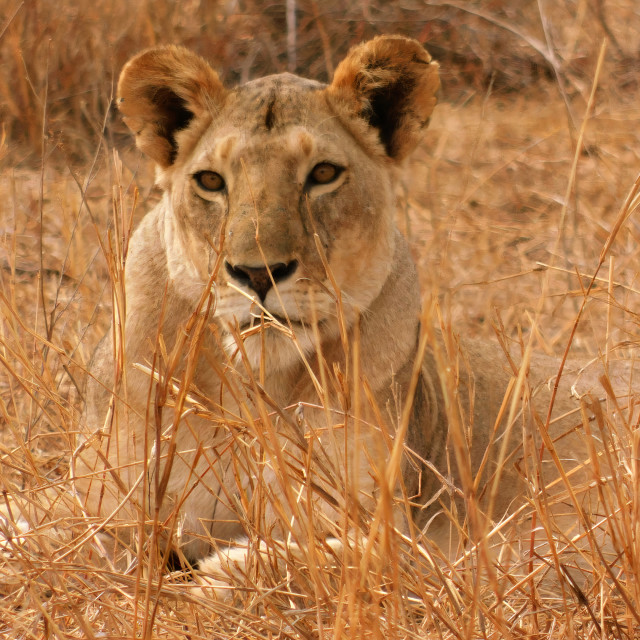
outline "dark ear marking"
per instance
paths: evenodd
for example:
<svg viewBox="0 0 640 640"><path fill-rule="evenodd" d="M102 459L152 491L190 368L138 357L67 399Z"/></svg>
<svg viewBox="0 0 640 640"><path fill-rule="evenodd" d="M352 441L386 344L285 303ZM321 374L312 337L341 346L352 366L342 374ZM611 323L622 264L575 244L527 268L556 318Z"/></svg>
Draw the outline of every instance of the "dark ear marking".
<svg viewBox="0 0 640 640"><path fill-rule="evenodd" d="M408 79L401 79L372 92L363 115L374 128L378 129L380 138L388 155L392 157L396 155L397 150L394 146L394 135L397 129L397 124L403 116L403 109L409 97L415 88L415 83Z"/></svg>
<svg viewBox="0 0 640 640"><path fill-rule="evenodd" d="M274 110L276 99L275 91L270 96L265 118L265 126L267 131L271 131L275 124L275 114Z"/></svg>
<svg viewBox="0 0 640 640"><path fill-rule="evenodd" d="M171 146L169 162L173 165L177 152L176 133L188 127L194 117L194 113L188 109L186 100L180 97L167 87L150 88L150 101L157 107L158 113L164 114L162 119L158 121L157 130L158 135L168 140Z"/></svg>

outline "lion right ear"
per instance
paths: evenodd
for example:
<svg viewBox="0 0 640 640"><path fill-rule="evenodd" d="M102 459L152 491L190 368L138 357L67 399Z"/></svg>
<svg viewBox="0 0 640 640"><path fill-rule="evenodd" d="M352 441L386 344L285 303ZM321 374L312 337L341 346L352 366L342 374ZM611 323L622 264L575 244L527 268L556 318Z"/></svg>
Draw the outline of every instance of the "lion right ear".
<svg viewBox="0 0 640 640"><path fill-rule="evenodd" d="M136 136L137 147L164 168L174 164L178 151L176 135L197 119L210 119L213 110L217 109L225 99L226 92L216 72L202 58L182 47L168 46L147 50L132 58L122 70L118 85L118 106L124 121Z"/></svg>
<svg viewBox="0 0 640 640"><path fill-rule="evenodd" d="M401 160L411 152L420 141L436 103L436 94L440 86L438 65L418 41L399 36L379 36L351 49L344 60L338 65L332 82L327 90L329 97L348 111L351 115L363 120L376 131L387 155L394 160Z"/></svg>

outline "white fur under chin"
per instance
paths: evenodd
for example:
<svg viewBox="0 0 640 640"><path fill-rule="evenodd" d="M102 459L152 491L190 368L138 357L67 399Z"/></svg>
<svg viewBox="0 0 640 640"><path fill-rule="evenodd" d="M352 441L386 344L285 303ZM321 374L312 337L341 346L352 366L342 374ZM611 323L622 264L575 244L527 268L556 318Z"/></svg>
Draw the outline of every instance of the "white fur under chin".
<svg viewBox="0 0 640 640"><path fill-rule="evenodd" d="M243 347L250 366L253 372L258 372L263 358L265 365L265 372L270 373L280 372L295 366L303 359L315 352L315 346L309 329L301 328L295 331L295 340L284 334L279 328L266 326L258 333L246 337L243 341ZM223 347L226 353L237 365L241 365L242 360L235 337L230 334L226 334L223 341Z"/></svg>

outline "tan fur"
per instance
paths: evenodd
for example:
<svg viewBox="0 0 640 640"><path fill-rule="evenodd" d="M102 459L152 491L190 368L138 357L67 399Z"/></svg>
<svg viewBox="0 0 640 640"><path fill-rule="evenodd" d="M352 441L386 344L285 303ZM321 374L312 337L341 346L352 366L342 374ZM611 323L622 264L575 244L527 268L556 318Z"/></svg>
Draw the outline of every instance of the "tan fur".
<svg viewBox="0 0 640 640"><path fill-rule="evenodd" d="M133 235L126 270L125 374L114 381L113 338L107 335L95 354L83 428L86 442L75 459L75 480L89 511L114 516L110 522L139 521L141 510L153 515L158 486L164 486L158 510L160 523L178 513L183 551L194 561L207 555L211 539L232 542L245 534L236 514L238 504L250 503L256 480L272 494L283 510L268 507L255 524L277 537L304 528L295 502L313 485L310 507L336 521L348 507L348 495L370 511L376 510L406 398L413 397L402 463L404 494L413 500L416 522L442 545L450 538L446 517L437 515L446 496L477 500L464 474L475 477L489 442L494 442L482 476L491 479L502 441L491 433L509 382L518 371L507 371L498 346L469 344L463 350L474 378L461 374L459 395L467 439L454 449L448 434L455 408L445 402L446 379L432 351L427 351L420 375L411 382L420 333L420 296L414 264L394 221L394 185L400 161L417 146L434 107L439 84L437 66L419 43L400 37L380 37L354 48L339 66L329 87L285 73L226 90L205 62L182 48L164 47L142 53L125 66L119 82L120 108L141 149L156 161L164 197ZM180 420L139 365L165 370L167 357L189 323L206 317L196 360L187 358L172 373L191 382L191 390L219 405L212 418L189 414ZM513 463L523 458L522 437L539 440L536 421L529 413L513 427L515 453L508 458L493 515L501 516L522 490ZM250 421L267 441L272 428L279 446L265 453L258 481L233 464L243 456L243 438L231 432L237 416ZM577 433L560 441L563 459L584 460L588 445ZM311 185L310 176L315 166L328 162L344 169L333 183ZM193 177L204 171L217 172L227 184L223 191L204 192ZM221 381L234 374L266 403L246 399L244 392ZM195 312L212 277L215 303L209 313ZM262 302L244 274L258 274L267 283ZM531 364L541 382L554 371L546 362ZM563 387L558 413L578 407ZM554 429L556 435L581 424L575 416ZM541 386L538 405L542 417L549 395ZM252 331L251 326L264 311L267 324ZM283 465L297 470L282 483ZM444 488L444 498L420 509ZM381 433L380 415L389 433ZM123 402L112 402L113 389ZM303 407L297 421L292 409ZM314 461L305 469L306 454ZM191 371L184 362L198 362Z"/></svg>

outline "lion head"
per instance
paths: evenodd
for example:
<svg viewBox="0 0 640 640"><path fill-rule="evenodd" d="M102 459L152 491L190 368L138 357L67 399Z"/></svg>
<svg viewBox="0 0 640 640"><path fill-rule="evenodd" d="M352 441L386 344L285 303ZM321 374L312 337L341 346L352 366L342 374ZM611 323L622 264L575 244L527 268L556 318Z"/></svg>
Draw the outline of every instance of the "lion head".
<svg viewBox="0 0 640 640"><path fill-rule="evenodd" d="M170 279L188 302L196 299L213 274L217 298L215 317L229 334L240 331L249 360L256 367L265 354L269 369L276 370L316 348L316 342L334 338L371 307L389 277L396 248L394 185L397 166L416 146L434 108L439 81L436 64L418 42L401 37L382 36L354 48L339 65L329 86L286 73L261 78L232 89L225 88L214 70L201 58L183 48L171 46L144 51L126 65L119 81L119 107L141 150L157 163L159 185L164 189L164 245ZM235 340L229 340L228 349L235 349Z"/></svg>

